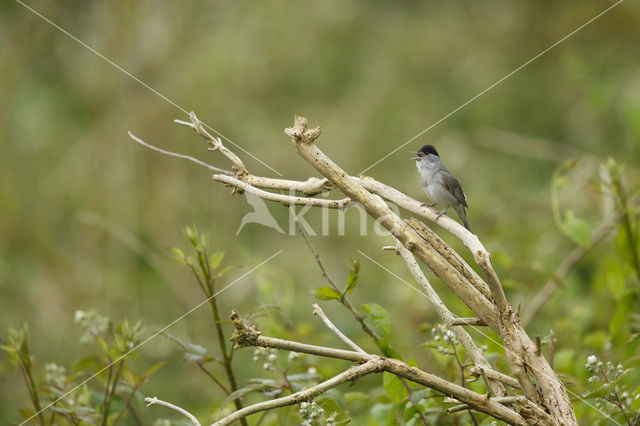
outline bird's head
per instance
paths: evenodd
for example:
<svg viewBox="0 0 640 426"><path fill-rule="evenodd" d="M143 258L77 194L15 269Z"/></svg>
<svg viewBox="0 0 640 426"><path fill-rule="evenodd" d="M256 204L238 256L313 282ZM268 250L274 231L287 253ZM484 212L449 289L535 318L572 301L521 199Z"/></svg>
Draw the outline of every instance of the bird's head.
<svg viewBox="0 0 640 426"><path fill-rule="evenodd" d="M420 160L424 157L428 155L434 155L439 157L439 155L437 151L433 145L425 145L417 152L411 152L416 155L416 157L412 157L411 160Z"/></svg>

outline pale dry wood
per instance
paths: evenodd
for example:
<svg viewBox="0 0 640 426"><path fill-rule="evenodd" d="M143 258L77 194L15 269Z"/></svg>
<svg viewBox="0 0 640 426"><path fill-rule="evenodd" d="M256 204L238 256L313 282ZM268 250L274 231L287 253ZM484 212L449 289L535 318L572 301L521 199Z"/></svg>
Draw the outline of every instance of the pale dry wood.
<svg viewBox="0 0 640 426"><path fill-rule="evenodd" d="M220 174L213 174L214 180L236 187L263 199L283 203L289 205L307 205L315 207L320 207L336 209L342 209L349 205L350 201L348 198L337 200L319 198L301 197L293 195L288 195L265 191L248 184L236 177Z"/></svg>
<svg viewBox="0 0 640 426"><path fill-rule="evenodd" d="M457 317L452 320L452 325L461 326L486 326L485 322L478 318L471 318Z"/></svg>
<svg viewBox="0 0 640 426"><path fill-rule="evenodd" d="M156 405L160 405L171 409L178 412L186 417L196 426L201 426L197 418L190 413L184 409L178 406L165 401L161 400L156 397L147 397L144 399L148 406Z"/></svg>
<svg viewBox="0 0 640 426"><path fill-rule="evenodd" d="M455 318L451 311L447 308L422 271L412 254L398 241L396 245L396 251L401 256L414 279L421 287L423 293L434 309L450 330L454 333L458 340L464 347L476 366L480 366L484 370L492 370L491 366L470 336L462 327L451 324ZM502 384L494 379L489 379L486 383L487 387L497 396L506 396L507 394Z"/></svg>
<svg viewBox="0 0 640 426"><path fill-rule="evenodd" d="M241 175L248 174L248 172L241 159L233 152L224 146L220 138L212 136L205 128L202 122L199 120L194 112L189 112L191 123L179 120L174 120L175 123L186 126L191 128L208 142L211 146L211 150L217 150L232 162L237 174Z"/></svg>

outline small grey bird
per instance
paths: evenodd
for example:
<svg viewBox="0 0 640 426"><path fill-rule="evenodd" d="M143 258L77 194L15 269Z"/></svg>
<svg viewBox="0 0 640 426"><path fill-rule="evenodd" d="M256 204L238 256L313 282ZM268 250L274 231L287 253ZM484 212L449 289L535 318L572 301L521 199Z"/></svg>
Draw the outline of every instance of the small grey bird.
<svg viewBox="0 0 640 426"><path fill-rule="evenodd" d="M471 233L472 231L470 224L467 218L465 209L468 207L465 195L459 182L448 169L444 166L436 149L431 145L425 145L417 152L411 152L418 156L411 158L416 161L416 165L420 175L421 184L424 192L433 203L425 205L431 207L437 205L443 209L438 213L436 220L446 212L447 208L451 207L455 209L463 224Z"/></svg>

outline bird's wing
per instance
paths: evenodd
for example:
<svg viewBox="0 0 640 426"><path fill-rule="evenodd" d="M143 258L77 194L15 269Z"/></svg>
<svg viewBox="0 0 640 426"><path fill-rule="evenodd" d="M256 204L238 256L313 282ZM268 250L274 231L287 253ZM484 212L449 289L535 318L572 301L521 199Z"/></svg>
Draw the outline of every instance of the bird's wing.
<svg viewBox="0 0 640 426"><path fill-rule="evenodd" d="M442 181L443 185L450 193L454 195L459 202L465 207L468 207L466 199L466 196L463 191L460 184L456 178L448 171L444 171L442 174Z"/></svg>

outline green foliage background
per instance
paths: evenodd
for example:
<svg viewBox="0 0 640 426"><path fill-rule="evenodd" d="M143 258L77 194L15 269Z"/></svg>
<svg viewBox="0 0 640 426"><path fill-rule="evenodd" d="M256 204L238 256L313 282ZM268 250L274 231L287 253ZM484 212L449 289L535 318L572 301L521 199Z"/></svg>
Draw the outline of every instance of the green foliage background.
<svg viewBox="0 0 640 426"><path fill-rule="evenodd" d="M219 299L225 318L233 307L245 313L265 303L277 303L289 326L265 330L317 344L340 345L311 314L315 288L325 284L302 240L251 224L235 235L243 215L251 210L244 198L211 181L208 170L143 149L127 137L127 130L156 145L229 167L189 130L172 124L173 118L187 119L180 110L93 54L13 0L0 3L0 329L30 324L30 347L40 366L50 360L68 367L87 352L72 321L75 310L95 310L115 320L141 321L150 332L175 319L203 297L185 269L170 259L169 247L184 245L181 228L188 223L209 231L212 249L226 251L226 261L238 266L224 277L227 283L282 248L283 254L224 293ZM603 2L366 2L126 1L32 1L27 3L98 51L277 170L294 180L314 174L282 132L298 113L324 129L318 146L350 173L358 173L607 7ZM447 166L458 176L469 198L471 223L496 260L510 302L524 308L575 244L555 226L549 186L555 169L567 159L580 159L560 193L560 205L595 227L601 219L596 167L609 156L626 165L624 181L630 191L636 188L640 158L640 57L637 53L640 5L625 2L366 173L419 199L422 195L409 152L428 142L437 146ZM600 244L579 263L560 292L546 305L529 329L532 335L556 331L556 367L582 390L587 378L583 361L593 352L615 362L638 357L637 342L626 344L634 330L630 318L616 329L609 326L620 301L620 289L631 288L625 319L637 308L637 288L614 237ZM368 221L368 237L358 235L358 213L349 213L346 236L337 236L336 214L330 214L331 236L311 238L335 278L345 284L353 258L363 264L353 302L383 304L393 318L393 348L428 370L441 371L429 350L418 346L430 337L420 327L437 321L427 304L402 283L356 252L358 248L410 282L399 257L379 250L391 240L375 235ZM141 348L140 369L168 360L142 391L181 405L207 420L215 418L222 397L198 370L182 363L173 343L159 337ZM27 397L19 374L3 362L0 366L0 423L18 421L17 407L26 405ZM209 313L202 308L169 330L216 351ZM338 304L322 302L327 312L345 333L371 351L376 347ZM275 176L269 169L241 154L252 173ZM579 418L594 422L599 413L576 401ZM286 208L268 206L283 228L288 229ZM239 374L239 382L263 373L256 363ZM341 366L318 360L319 373L334 374ZM383 383L371 376L358 385L363 393ZM309 212L306 220L320 233L321 212ZM468 313L438 284L458 315ZM139 412L148 421L164 414L153 408ZM247 350L238 352L237 363L253 363ZM357 420L367 418L365 407L352 413Z"/></svg>

